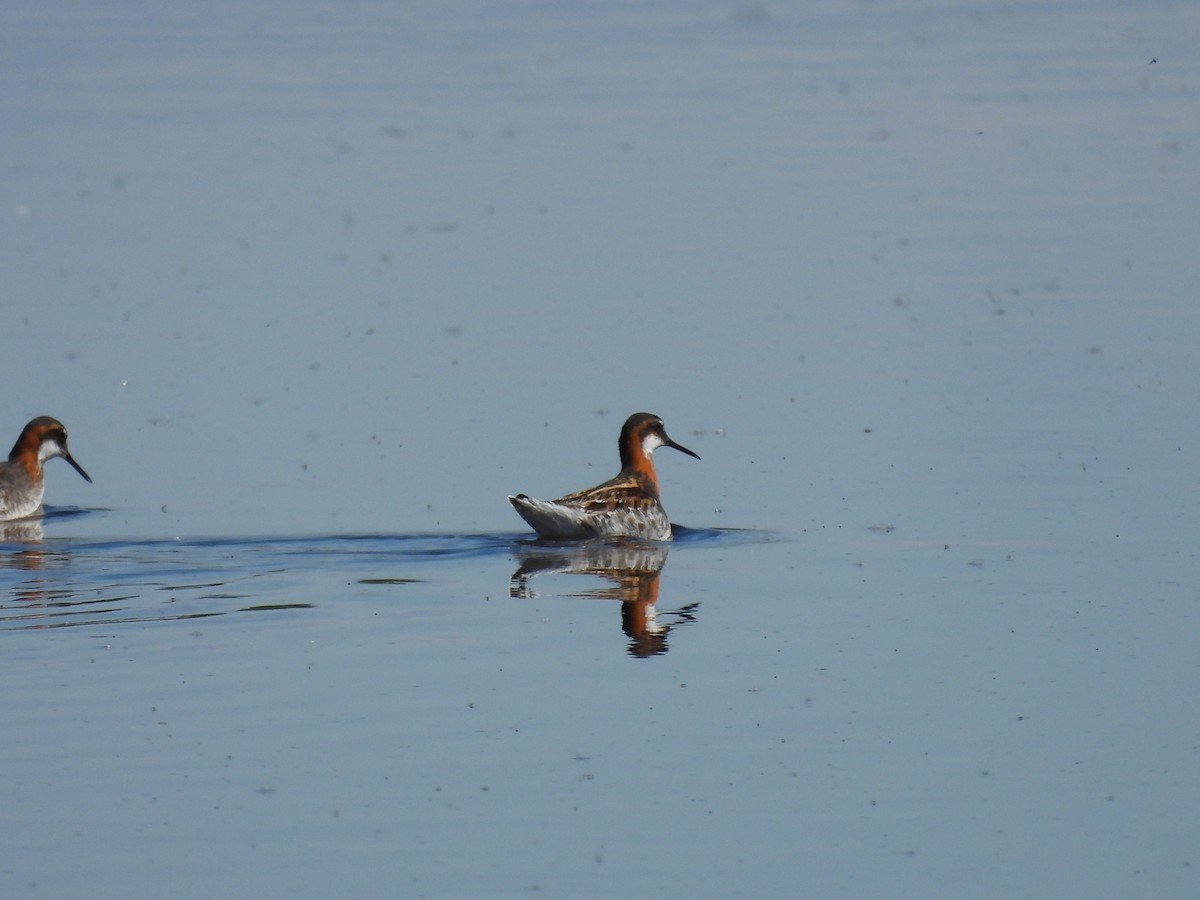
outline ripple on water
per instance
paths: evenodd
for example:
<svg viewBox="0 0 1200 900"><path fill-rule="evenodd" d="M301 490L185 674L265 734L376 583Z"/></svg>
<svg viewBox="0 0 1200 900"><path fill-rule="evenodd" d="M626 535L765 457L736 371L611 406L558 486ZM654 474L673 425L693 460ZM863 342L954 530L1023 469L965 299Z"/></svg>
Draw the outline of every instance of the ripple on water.
<svg viewBox="0 0 1200 900"><path fill-rule="evenodd" d="M319 604L312 597L329 595L331 576L341 585L402 586L423 582L421 575L395 571L398 567L516 555L525 571L513 575L514 580L548 568L616 575L619 588L628 586L628 568L636 574L640 566L625 566L620 558L590 559L565 547L535 551L526 533L317 535L286 537L213 537L178 539L74 539L43 536L39 529L36 535L25 529L0 535L0 631L197 619L234 614L308 610ZM660 569L668 547L687 548L721 543L770 540L764 532L680 528L673 545L632 544L639 556L658 554ZM78 513L55 510L56 518Z"/></svg>

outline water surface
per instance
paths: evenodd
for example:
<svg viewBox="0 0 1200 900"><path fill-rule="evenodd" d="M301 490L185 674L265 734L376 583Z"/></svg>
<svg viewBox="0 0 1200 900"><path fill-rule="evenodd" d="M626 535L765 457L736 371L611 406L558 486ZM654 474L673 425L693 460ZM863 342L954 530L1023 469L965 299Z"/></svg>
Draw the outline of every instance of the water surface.
<svg viewBox="0 0 1200 900"><path fill-rule="evenodd" d="M41 527L0 533L0 767L0 892L7 897L497 896L1184 897L1198 893L1193 829L1197 792L1195 483L1200 205L1200 13L1188 3L1125 3L487 4L464 0L427 9L371 2L163 7L132 1L14 8L0 34L0 256L4 257L9 440L36 414L60 417L92 485L51 461ZM650 409L703 460L657 455L666 508L687 529L669 548L536 546L504 498L515 491L554 497L613 475L620 422Z"/></svg>

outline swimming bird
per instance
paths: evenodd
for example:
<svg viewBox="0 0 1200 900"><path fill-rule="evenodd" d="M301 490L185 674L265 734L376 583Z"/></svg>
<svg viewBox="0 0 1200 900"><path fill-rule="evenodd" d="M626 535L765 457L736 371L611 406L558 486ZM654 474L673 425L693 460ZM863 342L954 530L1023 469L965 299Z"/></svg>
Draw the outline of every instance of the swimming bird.
<svg viewBox="0 0 1200 900"><path fill-rule="evenodd" d="M698 454L669 439L661 418L651 413L639 412L629 417L622 428L619 440L621 470L615 477L596 486L549 501L538 500L521 493L507 498L526 522L543 538L568 539L627 536L667 542L672 539L671 525L661 504L657 479L651 456L658 447L668 446L699 460Z"/></svg>
<svg viewBox="0 0 1200 900"><path fill-rule="evenodd" d="M41 506L44 493L43 467L47 460L57 457L64 458L89 484L93 480L72 457L67 446L67 433L61 422L49 416L41 416L30 421L23 429L6 462L0 462L0 521L22 518L37 512Z"/></svg>

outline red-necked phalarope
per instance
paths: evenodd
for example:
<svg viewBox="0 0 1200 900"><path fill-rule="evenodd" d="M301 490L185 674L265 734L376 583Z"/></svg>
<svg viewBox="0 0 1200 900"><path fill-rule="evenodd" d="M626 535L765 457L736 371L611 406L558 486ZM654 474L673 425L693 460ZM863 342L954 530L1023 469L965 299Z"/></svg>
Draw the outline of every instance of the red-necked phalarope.
<svg viewBox="0 0 1200 900"><path fill-rule="evenodd" d="M698 459L698 454L670 440L659 416L644 412L631 415L622 428L619 445L622 468L618 475L602 484L549 501L538 500L523 494L507 497L514 508L541 537L563 539L628 536L650 540L669 541L672 537L671 525L661 504L657 479L651 458L655 449L665 445Z"/></svg>
<svg viewBox="0 0 1200 900"><path fill-rule="evenodd" d="M66 430L60 422L48 416L34 418L26 425L5 462L0 462L0 521L22 518L37 512L41 506L44 492L43 468L46 461L56 457L62 457L89 483L93 480L73 458L68 450Z"/></svg>

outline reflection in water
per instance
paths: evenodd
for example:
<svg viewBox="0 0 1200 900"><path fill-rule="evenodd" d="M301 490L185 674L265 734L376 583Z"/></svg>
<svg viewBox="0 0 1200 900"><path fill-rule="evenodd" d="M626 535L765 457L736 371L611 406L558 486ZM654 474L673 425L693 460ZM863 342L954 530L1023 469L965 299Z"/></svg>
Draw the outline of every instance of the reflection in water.
<svg viewBox="0 0 1200 900"><path fill-rule="evenodd" d="M536 596L530 585L531 578L538 573L582 574L599 576L610 583L605 586L567 594L571 596L621 600L622 629L629 638L628 653L641 658L664 654L669 650L667 637L672 628L695 620L694 612L698 604L690 604L669 614L675 621L668 624L660 618L656 608L659 595L660 575L667 557L668 545L625 539L613 541L591 541L568 544L536 541L520 542L513 547L520 563L510 580L510 597L526 599Z"/></svg>
<svg viewBox="0 0 1200 900"><path fill-rule="evenodd" d="M42 520L39 516L19 520L7 521L0 524L0 542L7 543L39 543L43 540L44 534Z"/></svg>
<svg viewBox="0 0 1200 900"><path fill-rule="evenodd" d="M49 520L58 522L89 514L94 511L73 507L47 507L41 508L35 513L25 518L0 522L0 543L27 544L41 544L44 540L44 521ZM31 559L38 559L39 554L35 551L29 554Z"/></svg>
<svg viewBox="0 0 1200 900"><path fill-rule="evenodd" d="M65 538L52 521L95 511L46 510L46 535L40 535L41 519L18 523L24 530L0 540L0 630L187 620L235 613L309 609L316 606L334 578L339 598L349 587L375 592L380 584L397 587L422 583L426 566L446 567L458 561L494 558L501 564L515 551L523 564L513 576L513 596L532 596L528 581L537 571L600 575L604 586L580 592L578 596L617 599L622 603L622 627L629 637L632 656L652 656L666 652L668 630L692 620L694 605L665 614L656 613L660 574L669 545L632 541L558 545L520 542L518 533L423 534L372 534L176 539ZM764 536L747 532L680 529L672 546L675 550Z"/></svg>
<svg viewBox="0 0 1200 900"><path fill-rule="evenodd" d="M314 603L262 603L228 606L227 600L244 600L252 594L227 591L231 583L256 576L230 570L223 579L197 583L158 580L153 576L162 572L161 561L149 559L143 554L124 553L88 559L88 554L73 552L69 544L57 544L50 547L26 547L14 550L0 549L0 570L16 570L18 577L7 580L0 598L0 630L22 630L196 619L241 612L310 608ZM149 602L149 598L165 593L165 598Z"/></svg>
<svg viewBox="0 0 1200 900"><path fill-rule="evenodd" d="M346 584L410 584L418 579L379 572L407 562L420 563L505 555L515 535L441 534L393 535L326 535L265 538L219 538L156 540L78 540L52 535L39 542L16 534L0 547L0 631L187 620L239 613L262 613L315 608L314 577L324 583L332 572L346 572ZM78 512L48 510L46 518L69 516ZM20 525L41 524L34 518Z"/></svg>
<svg viewBox="0 0 1200 900"><path fill-rule="evenodd" d="M41 518L33 518L0 528L0 541L11 546L0 546L0 630L23 630L197 619L240 612L312 607L312 603L246 603L255 597L254 591L230 592L231 584L271 573L255 564L252 553L246 561L218 560L204 548L189 548L185 542L82 542L43 536ZM195 578L199 573L215 577Z"/></svg>

